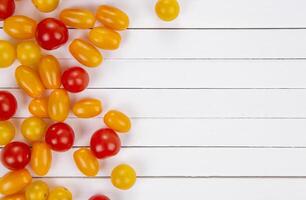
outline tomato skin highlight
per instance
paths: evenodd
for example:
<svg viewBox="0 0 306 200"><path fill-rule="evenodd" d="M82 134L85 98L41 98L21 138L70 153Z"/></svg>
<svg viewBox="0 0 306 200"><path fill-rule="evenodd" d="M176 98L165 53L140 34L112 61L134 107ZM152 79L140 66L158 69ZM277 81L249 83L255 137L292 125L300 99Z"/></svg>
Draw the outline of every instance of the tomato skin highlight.
<svg viewBox="0 0 306 200"><path fill-rule="evenodd" d="M32 169L36 175L40 176L44 176L48 173L52 163L52 152L50 147L47 143L43 142L37 142L33 144L32 149L31 159L30 164Z"/></svg>
<svg viewBox="0 0 306 200"><path fill-rule="evenodd" d="M49 89L56 89L60 88L61 84L61 72L60 65L58 61L54 56L50 55L46 55L41 58L38 66L38 70L41 80L46 88Z"/></svg>
<svg viewBox="0 0 306 200"><path fill-rule="evenodd" d="M64 71L64 72L61 79L63 86L66 90L73 93L77 93L82 91L86 89L88 85L89 81L89 76L88 74L83 68L79 67L72 67L68 69Z"/></svg>
<svg viewBox="0 0 306 200"><path fill-rule="evenodd" d="M180 6L178 1L176 0L158 0L155 6L155 11L158 16L158 17L164 21L171 21L177 18L180 12Z"/></svg>
<svg viewBox="0 0 306 200"><path fill-rule="evenodd" d="M104 123L110 128L118 132L126 133L127 132L131 129L131 123L129 117L128 117L123 113L119 111L115 110L111 110L107 112L104 117Z"/></svg>
<svg viewBox="0 0 306 200"><path fill-rule="evenodd" d="M50 119L54 120L52 121L57 121L61 122L65 121L68 116L70 108L70 99L68 93L63 89L56 89L50 94L48 102L48 112Z"/></svg>
<svg viewBox="0 0 306 200"><path fill-rule="evenodd" d="M105 5L101 5L103 6L98 7L96 17L103 25L112 29L120 31L123 30L127 29L129 25L129 19L128 15L121 10L117 8L111 6Z"/></svg>
<svg viewBox="0 0 306 200"><path fill-rule="evenodd" d="M0 40L0 69L2 68L6 68L12 65L14 62L16 58L16 51L14 46L9 42L4 40Z"/></svg>
<svg viewBox="0 0 306 200"><path fill-rule="evenodd" d="M15 129L14 125L11 122L7 121L0 121L0 145L6 145L12 141L14 139L16 130Z"/></svg>
<svg viewBox="0 0 306 200"><path fill-rule="evenodd" d="M91 42L96 46L102 49L109 50L114 50L119 48L121 41L121 37L119 33L111 29L110 29L103 27L96 27L91 30L90 31L88 37Z"/></svg>
<svg viewBox="0 0 306 200"><path fill-rule="evenodd" d="M18 15L14 15L16 16L12 16L4 20L3 30L10 36L15 39L30 39L34 37L37 24L36 25L36 21L26 16Z"/></svg>
<svg viewBox="0 0 306 200"><path fill-rule="evenodd" d="M68 26L75 28L82 29L89 29L93 27L95 23L95 19L96 20L94 15L91 11L84 9L75 9L71 8L73 9L66 9L62 10L59 16L60 20Z"/></svg>
<svg viewBox="0 0 306 200"><path fill-rule="evenodd" d="M74 115L75 115L80 118L90 118L94 117L98 115L102 112L102 104L100 100L91 98L86 98L88 99L83 99L75 103L72 110L73 110Z"/></svg>
<svg viewBox="0 0 306 200"><path fill-rule="evenodd" d="M25 195L24 193L19 193L21 194L15 194L3 197L3 198L0 199L2 200L26 200Z"/></svg>
<svg viewBox="0 0 306 200"><path fill-rule="evenodd" d="M27 200L47 200L49 192L49 190L48 186L45 182L41 181L34 181L36 182L32 182L26 189L25 194Z"/></svg>
<svg viewBox="0 0 306 200"><path fill-rule="evenodd" d="M72 200L72 195L71 193L67 188L63 187L57 187L52 190L51 191L49 194L48 200Z"/></svg>
<svg viewBox="0 0 306 200"><path fill-rule="evenodd" d="M7 91L0 91L0 121L4 121L9 119L13 116L15 115L17 108L17 102L15 96L11 93Z"/></svg>
<svg viewBox="0 0 306 200"><path fill-rule="evenodd" d="M32 2L39 11L44 12L46 13L51 12L57 8L59 3L59 0L32 0Z"/></svg>
<svg viewBox="0 0 306 200"><path fill-rule="evenodd" d="M97 195L92 196L89 200L110 200L107 196L99 194Z"/></svg>
<svg viewBox="0 0 306 200"><path fill-rule="evenodd" d="M113 185L117 188L123 190L127 190L129 189L135 184L136 180L136 173L134 169L130 166L126 164L121 164L114 168L111 174L111 180Z"/></svg>
<svg viewBox="0 0 306 200"><path fill-rule="evenodd" d="M29 142L37 142L42 140L44 136L47 125L47 124L43 119L36 117L28 117L30 118L26 118L22 123L21 128L21 132L25 139Z"/></svg>
<svg viewBox="0 0 306 200"><path fill-rule="evenodd" d="M86 148L81 148L74 152L73 156L74 158L75 163L80 171L85 175L91 177L96 176L99 171L100 167L99 163L97 159L91 151L92 150L90 150Z"/></svg>
<svg viewBox="0 0 306 200"><path fill-rule="evenodd" d="M46 98L39 98L35 99L32 99L28 107L29 110L31 114L37 117L42 118L47 118L49 116L48 113L48 99Z"/></svg>
<svg viewBox="0 0 306 200"><path fill-rule="evenodd" d="M0 21L1 21L13 15L15 11L15 1L13 0L0 0Z"/></svg>

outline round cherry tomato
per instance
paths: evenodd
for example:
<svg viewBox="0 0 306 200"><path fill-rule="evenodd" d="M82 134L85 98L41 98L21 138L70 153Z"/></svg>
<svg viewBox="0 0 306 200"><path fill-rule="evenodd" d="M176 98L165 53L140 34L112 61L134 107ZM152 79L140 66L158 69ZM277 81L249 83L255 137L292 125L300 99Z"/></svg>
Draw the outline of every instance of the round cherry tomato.
<svg viewBox="0 0 306 200"><path fill-rule="evenodd" d="M13 0L0 0L0 21L5 19L13 15L15 11L15 1Z"/></svg>
<svg viewBox="0 0 306 200"><path fill-rule="evenodd" d="M63 45L67 42L68 38L68 30L65 24L62 22L54 18L47 18L43 20L37 25L36 34L36 39L39 45L43 48L47 50L51 50L56 49Z"/></svg>
<svg viewBox="0 0 306 200"><path fill-rule="evenodd" d="M165 21L172 21L172 20L176 19L179 14L180 10L180 6L178 1L176 0L158 0L155 6L155 11L160 19L161 19Z"/></svg>
<svg viewBox="0 0 306 200"><path fill-rule="evenodd" d="M69 150L73 146L75 137L73 129L67 124L63 123L55 123L48 128L45 137L46 143L49 144L52 150L62 152Z"/></svg>
<svg viewBox="0 0 306 200"><path fill-rule="evenodd" d="M92 135L90 143L90 147L92 151L97 158L101 159L113 156L117 154L120 150L121 146L121 142L119 136L112 129L106 128L104 128L97 131Z"/></svg>
<svg viewBox="0 0 306 200"><path fill-rule="evenodd" d="M42 140L44 136L47 125L47 124L43 119L36 117L30 117L26 119L25 119L21 125L21 132L24 137L27 141L32 142L42 141Z"/></svg>
<svg viewBox="0 0 306 200"><path fill-rule="evenodd" d="M26 200L26 198L24 193L17 193L19 194L15 194L7 196L6 196L0 200Z"/></svg>
<svg viewBox="0 0 306 200"><path fill-rule="evenodd" d="M27 200L47 200L49 192L49 190L48 186L45 182L41 181L36 181L32 183L26 188L25 195Z"/></svg>
<svg viewBox="0 0 306 200"><path fill-rule="evenodd" d="M0 121L0 145L6 145L10 142L12 141L15 136L15 128L13 124L11 122L7 121Z"/></svg>
<svg viewBox="0 0 306 200"><path fill-rule="evenodd" d="M89 176L96 176L100 168L100 167L99 163L97 159L89 149L85 148L78 149L80 150L75 151L73 156L74 158L74 160L78 168L84 175Z"/></svg>
<svg viewBox="0 0 306 200"><path fill-rule="evenodd" d="M105 5L101 5L103 6L98 7L96 16L97 18L103 25L115 30L124 30L128 28L129 24L129 19L128 15L121 10L117 8L111 6Z"/></svg>
<svg viewBox="0 0 306 200"><path fill-rule="evenodd" d="M35 67L38 63L40 60L41 56L41 52L40 48L35 42L31 41L26 41L19 43L17 46L17 57L19 61L22 65L25 65L31 67Z"/></svg>
<svg viewBox="0 0 306 200"><path fill-rule="evenodd" d="M111 110L105 114L104 119L104 123L110 128L118 132L127 132L129 131L131 127L131 123L129 117L128 117L123 113L119 111L115 110Z"/></svg>
<svg viewBox="0 0 306 200"><path fill-rule="evenodd" d="M73 93L77 93L82 91L87 88L89 81L89 76L88 74L83 68L79 67L72 67L64 71L64 72L62 76L62 83L64 88L68 91Z"/></svg>
<svg viewBox="0 0 306 200"><path fill-rule="evenodd" d="M49 194L48 200L72 200L72 195L70 191L66 188L62 187L57 187L53 189Z"/></svg>
<svg viewBox="0 0 306 200"><path fill-rule="evenodd" d="M61 74L60 65L58 61L54 56L50 55L45 55L47 56L43 56L40 61L38 67L38 71L41 79L44 85L47 89L56 89L60 87L61 85Z"/></svg>
<svg viewBox="0 0 306 200"><path fill-rule="evenodd" d="M17 170L25 168L28 163L30 162L31 155L31 151L30 146L22 142L11 142L4 147L1 154L1 160L3 165L7 168L11 170Z"/></svg>
<svg viewBox="0 0 306 200"><path fill-rule="evenodd" d="M10 92L4 91L0 91L0 121L4 121L9 119L16 113L17 107L17 102L15 97Z"/></svg>
<svg viewBox="0 0 306 200"><path fill-rule="evenodd" d="M36 174L40 176L44 176L48 173L51 166L52 160L52 153L50 148L49 145L44 142L35 142L32 147L32 151L30 164L32 169L34 172Z"/></svg>
<svg viewBox="0 0 306 200"><path fill-rule="evenodd" d="M5 68L10 66L11 65L12 65L16 58L16 51L14 46L10 43L8 41L0 40L0 68Z"/></svg>
<svg viewBox="0 0 306 200"><path fill-rule="evenodd" d="M39 11L44 12L51 12L57 8L59 3L59 0L32 0L32 2Z"/></svg>
<svg viewBox="0 0 306 200"><path fill-rule="evenodd" d="M29 105L29 110L31 114L37 117L42 118L47 118L48 116L48 99L46 98L40 98L38 99L32 99Z"/></svg>
<svg viewBox="0 0 306 200"><path fill-rule="evenodd" d="M13 38L16 39L30 39L34 37L35 34L36 24L37 26L36 21L28 17L20 15L15 15L5 19L3 27L4 31Z"/></svg>
<svg viewBox="0 0 306 200"><path fill-rule="evenodd" d="M109 50L114 50L119 48L121 40L121 37L119 33L113 30L103 27L94 27L89 33L89 40L96 46L102 49Z"/></svg>
<svg viewBox="0 0 306 200"><path fill-rule="evenodd" d="M102 105L101 101L97 99L88 98L79 101L75 103L72 110L75 115L80 118L90 118L94 117L98 115L102 112Z"/></svg>
<svg viewBox="0 0 306 200"><path fill-rule="evenodd" d="M111 174L111 180L113 185L119 189L124 190L130 189L135 183L136 181L136 173L134 169L130 166L125 164L122 164L114 168Z"/></svg>
<svg viewBox="0 0 306 200"><path fill-rule="evenodd" d="M90 11L85 9L64 9L60 14L59 19L68 26L75 28L84 29L88 29L93 27L95 23L95 18L94 14Z"/></svg>
<svg viewBox="0 0 306 200"><path fill-rule="evenodd" d="M98 194L100 195L95 195L90 198L89 200L110 200L107 196L103 195L102 195Z"/></svg>
<svg viewBox="0 0 306 200"><path fill-rule="evenodd" d="M61 121L59 122L65 121L68 116L70 109L70 99L68 93L63 89L56 89L50 94L48 102L48 112L50 119L52 119L54 121Z"/></svg>

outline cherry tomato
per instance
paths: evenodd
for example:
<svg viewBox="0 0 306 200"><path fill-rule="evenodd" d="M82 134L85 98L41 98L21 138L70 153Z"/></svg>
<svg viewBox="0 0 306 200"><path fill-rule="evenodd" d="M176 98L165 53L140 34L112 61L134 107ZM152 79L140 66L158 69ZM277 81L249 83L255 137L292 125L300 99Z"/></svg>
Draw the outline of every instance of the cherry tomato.
<svg viewBox="0 0 306 200"><path fill-rule="evenodd" d="M51 12L57 8L59 3L59 0L32 0L32 2L39 11L44 12Z"/></svg>
<svg viewBox="0 0 306 200"><path fill-rule="evenodd" d="M27 200L47 200L49 192L49 190L48 186L45 182L41 181L36 181L32 183L26 188L25 195Z"/></svg>
<svg viewBox="0 0 306 200"><path fill-rule="evenodd" d="M19 61L22 65L25 65L31 67L35 67L38 63L41 57L41 52L40 48L35 42L31 41L26 41L19 43L17 46L17 57Z"/></svg>
<svg viewBox="0 0 306 200"><path fill-rule="evenodd" d="M102 159L116 155L120 150L121 146L121 142L119 137L112 129L106 128L104 128L97 131L92 135L90 143L90 147L92 151L97 158Z"/></svg>
<svg viewBox="0 0 306 200"><path fill-rule="evenodd" d="M21 125L21 130L22 134L27 141L32 142L42 141L42 140L44 136L47 125L47 124L43 119L36 117L30 117L26 119L25 119Z"/></svg>
<svg viewBox="0 0 306 200"><path fill-rule="evenodd" d="M92 196L89 200L110 200L107 196L103 195L96 195Z"/></svg>
<svg viewBox="0 0 306 200"><path fill-rule="evenodd" d="M14 139L15 135L15 128L13 124L11 122L7 121L0 121L0 145L6 145Z"/></svg>
<svg viewBox="0 0 306 200"><path fill-rule="evenodd" d="M13 0L0 0L0 21L5 19L13 15L15 11L15 1Z"/></svg>
<svg viewBox="0 0 306 200"><path fill-rule="evenodd" d="M125 164L122 164L114 168L111 174L111 180L113 185L119 189L123 190L127 190L129 189L135 184L136 180L136 173L134 169L130 166Z"/></svg>
<svg viewBox="0 0 306 200"><path fill-rule="evenodd" d="M0 40L0 68L5 68L10 66L11 65L12 65L16 58L16 51L14 46L10 43L8 41Z"/></svg>
<svg viewBox="0 0 306 200"><path fill-rule="evenodd" d="M32 179L32 178L28 170L27 169L23 169L21 170L13 171L9 172L2 177L1 176L0 183L0 193L4 195L10 195L18 193L22 191L25 187L31 183Z"/></svg>
<svg viewBox="0 0 306 200"><path fill-rule="evenodd" d="M55 123L48 128L46 133L45 138L46 143L50 145L51 149L55 151L63 152L68 150L71 149L74 143L74 139L75 137L73 129L67 124L63 123Z"/></svg>
<svg viewBox="0 0 306 200"><path fill-rule="evenodd" d="M31 167L35 174L39 175L40 176L44 176L48 173L52 163L52 153L50 148L49 145L44 142L35 142L32 147L31 161L30 162Z"/></svg>
<svg viewBox="0 0 306 200"><path fill-rule="evenodd" d="M15 194L7 196L1 199L2 200L26 200L25 195L24 193L18 193L20 194Z"/></svg>
<svg viewBox="0 0 306 200"><path fill-rule="evenodd" d="M15 72L15 77L16 81L20 88L24 90L28 95L34 98L38 98L42 96L44 94L45 90L45 89L36 71L32 68L27 66L22 65L18 67L17 68Z"/></svg>
<svg viewBox="0 0 306 200"><path fill-rule="evenodd" d="M69 47L69 50L73 57L77 60L82 64L88 67L96 67L100 65L102 63L103 59L102 55L98 50L97 48L92 45L88 42L84 40L80 39L76 39L74 40L73 40Z"/></svg>
<svg viewBox="0 0 306 200"><path fill-rule="evenodd" d="M155 6L155 11L159 18L165 21L171 21L177 18L179 14L180 10L180 6L178 1L176 0L158 0Z"/></svg>
<svg viewBox="0 0 306 200"><path fill-rule="evenodd" d="M100 167L99 163L97 159L89 149L85 148L78 149L80 150L75 151L73 156L74 158L74 160L78 168L84 175L89 176L96 176L100 168Z"/></svg>
<svg viewBox="0 0 306 200"><path fill-rule="evenodd" d="M37 25L36 35L36 39L39 45L43 48L47 50L51 50L56 49L63 45L67 42L68 38L68 30L65 24L62 22L54 18L47 18L43 20Z"/></svg>
<svg viewBox="0 0 306 200"><path fill-rule="evenodd" d="M110 128L118 132L127 132L129 131L131 127L131 123L129 118L123 113L119 111L115 110L110 110L109 113L108 111L104 117L104 123Z"/></svg>
<svg viewBox="0 0 306 200"><path fill-rule="evenodd" d="M48 112L50 119L52 119L54 121L61 121L59 122L65 121L68 116L70 108L70 101L68 93L63 89L56 89L50 94L48 104Z"/></svg>
<svg viewBox="0 0 306 200"><path fill-rule="evenodd" d="M53 189L49 194L48 200L72 200L72 195L71 193L67 188L63 187L57 187Z"/></svg>
<svg viewBox="0 0 306 200"><path fill-rule="evenodd" d="M44 118L48 117L48 99L46 98L39 98L37 99L32 99L29 105L29 110L31 114L35 116L40 118Z"/></svg>
<svg viewBox="0 0 306 200"><path fill-rule="evenodd" d="M31 155L31 151L30 146L22 142L12 142L8 144L2 149L1 156L1 160L3 165L7 168L11 170L17 170L25 168L28 163L30 162Z"/></svg>
<svg viewBox="0 0 306 200"><path fill-rule="evenodd" d="M89 33L89 40L96 46L102 49L109 50L114 50L119 48L121 42L121 38L120 34L113 30L103 27L94 27Z"/></svg>
<svg viewBox="0 0 306 200"><path fill-rule="evenodd" d="M4 31L13 38L16 39L29 39L33 38L35 33L37 23L32 19L28 17L20 15L15 15L5 19L3 27Z"/></svg>
<svg viewBox="0 0 306 200"><path fill-rule="evenodd" d="M75 28L82 29L88 29L93 27L95 23L95 18L94 14L90 11L85 9L64 9L60 14L59 19L68 26Z"/></svg>
<svg viewBox="0 0 306 200"><path fill-rule="evenodd" d="M9 119L16 113L17 107L17 102L15 97L10 92L4 91L0 91L0 121L4 121Z"/></svg>
<svg viewBox="0 0 306 200"><path fill-rule="evenodd" d="M124 30L128 28L129 24L129 19L128 15L121 10L117 8L111 6L105 5L101 5L103 6L98 7L96 16L99 21L105 26L115 30Z"/></svg>
<svg viewBox="0 0 306 200"><path fill-rule="evenodd" d="M73 110L74 115L75 115L80 118L90 118L94 117L98 115L102 112L102 105L101 101L97 99L88 98L79 101L75 103L72 110Z"/></svg>
<svg viewBox="0 0 306 200"><path fill-rule="evenodd" d="M81 92L82 91L87 88L89 81L89 76L88 74L83 68L79 67L72 67L64 71L64 72L62 76L62 83L65 89L70 92L75 93Z"/></svg>
<svg viewBox="0 0 306 200"><path fill-rule="evenodd" d="M45 55L47 56L43 56L40 61L38 67L38 71L41 79L45 87L49 89L56 89L60 87L61 85L61 74L60 65L58 61L54 56L50 55Z"/></svg>

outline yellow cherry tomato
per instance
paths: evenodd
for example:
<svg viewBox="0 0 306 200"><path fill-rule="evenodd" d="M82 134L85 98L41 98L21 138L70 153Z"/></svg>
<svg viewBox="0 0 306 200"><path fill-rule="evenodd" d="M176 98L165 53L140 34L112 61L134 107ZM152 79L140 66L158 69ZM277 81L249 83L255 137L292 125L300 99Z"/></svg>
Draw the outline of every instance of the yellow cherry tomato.
<svg viewBox="0 0 306 200"><path fill-rule="evenodd" d="M8 41L0 40L0 68L10 67L8 66L12 65L16 58L16 51L14 46L10 43Z"/></svg>
<svg viewBox="0 0 306 200"><path fill-rule="evenodd" d="M85 9L64 9L60 14L59 19L68 26L75 28L82 29L88 29L93 27L95 23L95 18L94 14L90 11Z"/></svg>
<svg viewBox="0 0 306 200"><path fill-rule="evenodd" d="M178 1L176 0L158 0L155 6L155 11L159 18L165 21L171 21L177 18L179 14L180 10L180 6Z"/></svg>
<svg viewBox="0 0 306 200"><path fill-rule="evenodd" d="M105 5L101 5L103 6L98 7L96 16L97 18L103 25L115 30L124 30L128 28L129 24L129 19L128 15L121 10L117 8L111 6Z"/></svg>
<svg viewBox="0 0 306 200"><path fill-rule="evenodd" d="M134 169L130 166L125 164L122 164L114 168L111 174L111 180L113 185L119 189L124 190L130 189L135 183L136 181L136 173Z"/></svg>
<svg viewBox="0 0 306 200"><path fill-rule="evenodd" d="M0 145L5 145L9 143L11 141L12 141L15 136L15 128L13 124L11 122L7 121L0 121Z"/></svg>
<svg viewBox="0 0 306 200"><path fill-rule="evenodd" d="M36 71L30 67L22 65L16 68L15 75L16 81L20 88L24 90L28 95L34 98L37 98L42 96L45 90L45 89Z"/></svg>
<svg viewBox="0 0 306 200"><path fill-rule="evenodd" d="M94 27L89 33L89 40L96 46L102 49L109 50L114 50L119 48L121 42L121 38L120 34L113 30L103 27Z"/></svg>
<svg viewBox="0 0 306 200"><path fill-rule="evenodd" d="M69 47L70 52L74 58L80 62L82 64L88 67L96 67L100 65L102 63L103 59L102 55L98 50L97 48L92 45L88 42L84 40L80 39L76 39L74 40L73 40Z"/></svg>
<svg viewBox="0 0 306 200"><path fill-rule="evenodd" d="M27 200L47 200L49 192L49 190L48 186L45 182L41 181L36 181L32 183L26 188L25 195Z"/></svg>
<svg viewBox="0 0 306 200"><path fill-rule="evenodd" d="M35 67L38 63L41 57L41 50L40 48L35 42L31 41L26 41L19 43L17 46L17 57L19 61L22 65L30 66L31 67Z"/></svg>
<svg viewBox="0 0 306 200"><path fill-rule="evenodd" d="M44 142L37 142L33 144L31 154L31 159L30 163L31 167L35 174L40 176L44 176L48 173L52 163L52 153L51 149L48 144L47 144Z"/></svg>
<svg viewBox="0 0 306 200"><path fill-rule="evenodd" d="M50 12L54 10L58 7L59 1L60 0L32 0L32 2L39 11L44 12Z"/></svg>
<svg viewBox="0 0 306 200"><path fill-rule="evenodd" d="M101 101L97 99L88 98L79 101L75 103L72 110L75 115L80 118L90 118L94 117L98 115L102 112L102 105Z"/></svg>
<svg viewBox="0 0 306 200"><path fill-rule="evenodd" d="M74 152L74 160L78 168L84 175L89 176L96 176L99 171L100 167L98 160L90 150L86 148L82 148Z"/></svg>
<svg viewBox="0 0 306 200"><path fill-rule="evenodd" d="M129 117L128 117L123 113L119 111L115 110L111 110L105 114L104 119L104 123L110 128L118 132L127 132L129 131L131 127L131 123Z"/></svg>
<svg viewBox="0 0 306 200"><path fill-rule="evenodd" d="M34 37L37 23L32 19L28 17L20 15L15 15L5 19L3 27L4 31L13 38L16 39L30 39Z"/></svg>
<svg viewBox="0 0 306 200"><path fill-rule="evenodd" d="M28 108L29 108L30 113L35 116L40 118L44 118L48 117L48 99L46 98L40 98L36 99L32 99L30 103Z"/></svg>
<svg viewBox="0 0 306 200"><path fill-rule="evenodd" d="M32 178L28 170L27 169L23 169L21 170L13 171L9 172L2 177L1 176L0 183L0 193L3 195L10 195L15 194L23 190L26 186L30 184L32 180Z"/></svg>
<svg viewBox="0 0 306 200"><path fill-rule="evenodd" d="M55 121L59 121L61 122L65 121L68 116L70 108L70 101L68 93L63 89L56 89L50 94L48 104L48 113L50 118Z"/></svg>
<svg viewBox="0 0 306 200"><path fill-rule="evenodd" d="M27 141L31 142L35 142L43 140L47 124L43 119L36 117L30 117L26 119L25 119L21 125L21 130L22 134Z"/></svg>
<svg viewBox="0 0 306 200"><path fill-rule="evenodd" d="M40 61L38 66L38 70L41 80L46 88L51 89L56 89L60 87L61 85L61 74L60 65L58 61L54 56L50 55L45 55L47 56L43 56Z"/></svg>
<svg viewBox="0 0 306 200"><path fill-rule="evenodd" d="M49 194L48 200L72 200L72 195L71 193L67 188L63 187L57 187L53 189Z"/></svg>
<svg viewBox="0 0 306 200"><path fill-rule="evenodd" d="M10 195L2 198L0 199L2 200L26 200L25 194L21 193L19 194Z"/></svg>

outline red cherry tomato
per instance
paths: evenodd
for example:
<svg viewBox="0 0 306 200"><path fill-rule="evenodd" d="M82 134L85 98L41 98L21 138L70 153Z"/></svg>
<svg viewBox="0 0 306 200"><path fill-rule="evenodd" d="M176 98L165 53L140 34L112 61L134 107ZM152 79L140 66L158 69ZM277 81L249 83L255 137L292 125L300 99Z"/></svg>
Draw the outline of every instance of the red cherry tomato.
<svg viewBox="0 0 306 200"><path fill-rule="evenodd" d="M0 121L2 121L10 119L16 112L17 107L17 103L16 99L10 92L4 91L0 91Z"/></svg>
<svg viewBox="0 0 306 200"><path fill-rule="evenodd" d="M89 80L89 76L88 74L83 68L79 67L72 67L64 71L64 72L62 76L62 83L65 89L68 91L73 93L77 93L83 91L88 86Z"/></svg>
<svg viewBox="0 0 306 200"><path fill-rule="evenodd" d="M26 166L30 161L31 155L31 151L30 146L22 142L11 142L4 147L2 151L1 158L2 164L7 168L11 170L19 170L25 168Z"/></svg>
<svg viewBox="0 0 306 200"><path fill-rule="evenodd" d="M103 195L96 195L92 196L89 200L110 200L107 196Z"/></svg>
<svg viewBox="0 0 306 200"><path fill-rule="evenodd" d="M52 125L48 128L46 132L45 139L46 143L49 144L52 150L62 152L69 150L73 145L75 136L74 133L73 129L67 124L63 123L59 122L61 123L56 123Z"/></svg>
<svg viewBox="0 0 306 200"><path fill-rule="evenodd" d="M0 21L5 19L13 15L15 11L15 1L13 0L0 0Z"/></svg>
<svg viewBox="0 0 306 200"><path fill-rule="evenodd" d="M92 151L97 158L101 159L113 156L117 154L120 150L121 146L121 142L119 137L116 132L115 133L112 129L106 128L97 131L92 135L90 143L90 147Z"/></svg>
<svg viewBox="0 0 306 200"><path fill-rule="evenodd" d="M43 20L37 25L36 34L36 39L39 45L43 48L47 50L51 50L56 49L63 45L67 42L69 34L68 35L68 30L65 24L62 22L54 18L47 18Z"/></svg>

